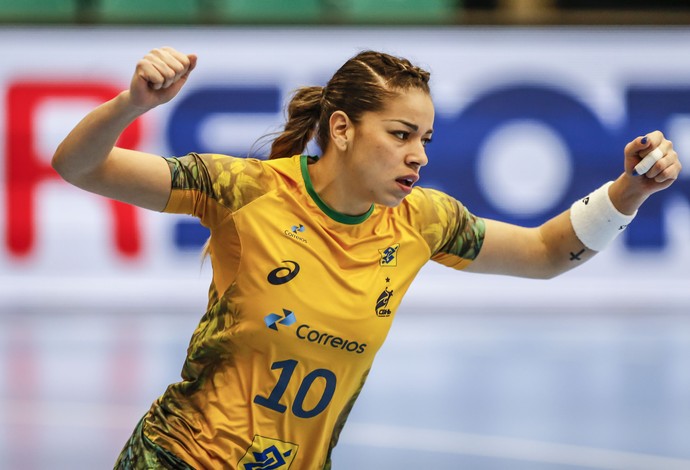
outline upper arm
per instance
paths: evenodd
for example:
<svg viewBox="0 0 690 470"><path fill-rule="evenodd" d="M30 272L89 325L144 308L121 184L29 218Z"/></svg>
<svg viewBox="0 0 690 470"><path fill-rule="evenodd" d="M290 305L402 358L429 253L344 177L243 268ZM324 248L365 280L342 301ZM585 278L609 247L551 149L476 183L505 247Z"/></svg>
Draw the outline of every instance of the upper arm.
<svg viewBox="0 0 690 470"><path fill-rule="evenodd" d="M521 227L494 220L485 219L485 235L481 250L473 262L466 269L467 271L492 274L526 275L531 271L531 267L538 262L541 257L541 242L538 229Z"/></svg>
<svg viewBox="0 0 690 470"><path fill-rule="evenodd" d="M575 234L569 219L569 212L565 211L538 227L528 228L492 220L485 220L486 226L484 242L481 250L473 263L466 268L467 271L482 273L497 274L534 278L551 278L577 266L597 253L587 249Z"/></svg>
<svg viewBox="0 0 690 470"><path fill-rule="evenodd" d="M70 182L83 189L100 195L151 210L162 211L165 207L170 196L171 188L171 176L168 164L165 159L159 156L143 152L114 147L104 162L92 171Z"/></svg>

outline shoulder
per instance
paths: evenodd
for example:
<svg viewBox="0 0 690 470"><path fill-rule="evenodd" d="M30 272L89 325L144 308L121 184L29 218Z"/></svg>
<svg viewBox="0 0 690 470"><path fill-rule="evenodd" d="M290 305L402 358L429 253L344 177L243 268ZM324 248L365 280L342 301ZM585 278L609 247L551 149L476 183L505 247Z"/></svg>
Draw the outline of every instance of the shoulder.
<svg viewBox="0 0 690 470"><path fill-rule="evenodd" d="M222 185L229 184L236 185L245 182L256 181L268 178L276 178L280 175L293 175L299 171L299 161L293 158L276 160L263 160L258 158L238 157L223 154L209 153L190 153L183 156L165 158L171 170L174 180L178 177L186 179L204 177L209 179L213 182Z"/></svg>
<svg viewBox="0 0 690 470"><path fill-rule="evenodd" d="M417 229L430 248L433 259L449 266L461 268L476 257L481 247L485 231L484 221L470 212L460 201L442 191L426 188L419 188L408 196L405 203L410 221Z"/></svg>
<svg viewBox="0 0 690 470"><path fill-rule="evenodd" d="M459 231L468 230L473 230L482 224L481 219L471 213L464 204L452 196L439 190L421 187L417 187L412 192L402 203L400 209L400 215L408 220L411 225L415 227L427 238L434 238L439 237L446 239Z"/></svg>
<svg viewBox="0 0 690 470"><path fill-rule="evenodd" d="M453 197L441 191L435 189L423 187L415 187L411 193L404 200L400 207L401 211L413 217L421 217L425 219L431 218L433 219L449 212L459 213L465 210L463 204Z"/></svg>

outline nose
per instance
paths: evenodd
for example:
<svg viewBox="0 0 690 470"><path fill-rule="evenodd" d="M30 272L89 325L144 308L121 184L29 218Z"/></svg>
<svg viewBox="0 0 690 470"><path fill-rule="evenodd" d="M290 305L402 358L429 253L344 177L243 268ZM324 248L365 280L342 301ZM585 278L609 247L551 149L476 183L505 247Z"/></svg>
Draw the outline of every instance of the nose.
<svg viewBox="0 0 690 470"><path fill-rule="evenodd" d="M418 143L420 144L408 155L407 161L408 165L419 167L425 167L428 163L428 157L426 153L426 149L422 143Z"/></svg>

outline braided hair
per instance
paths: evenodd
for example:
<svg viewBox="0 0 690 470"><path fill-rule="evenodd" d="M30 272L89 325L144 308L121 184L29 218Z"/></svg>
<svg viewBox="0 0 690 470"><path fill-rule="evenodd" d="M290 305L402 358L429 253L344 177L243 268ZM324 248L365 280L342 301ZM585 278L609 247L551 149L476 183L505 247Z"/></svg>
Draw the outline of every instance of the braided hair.
<svg viewBox="0 0 690 470"><path fill-rule="evenodd" d="M359 122L363 113L379 111L383 108L388 100L394 98L398 93L413 89L417 89L429 94L429 72L413 65L406 59L375 51L363 51L350 59L335 73L325 87L313 86L299 88L294 93L287 107L287 120L283 131L273 142L270 155L270 159L289 157L303 152L308 142L314 137L322 152L326 149L330 140L329 131L329 118L336 111L341 110L355 123Z"/></svg>

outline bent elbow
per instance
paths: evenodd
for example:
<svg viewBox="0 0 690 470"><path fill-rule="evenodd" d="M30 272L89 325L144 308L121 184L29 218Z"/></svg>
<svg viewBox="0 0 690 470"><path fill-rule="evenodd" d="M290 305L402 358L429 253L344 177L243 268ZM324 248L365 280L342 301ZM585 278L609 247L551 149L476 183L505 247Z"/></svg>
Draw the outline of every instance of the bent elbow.
<svg viewBox="0 0 690 470"><path fill-rule="evenodd" d="M562 274L562 271L554 269L548 268L540 268L538 269L533 269L528 272L523 272L515 274L517 277L521 277L540 281L543 280L547 281L555 278Z"/></svg>
<svg viewBox="0 0 690 470"><path fill-rule="evenodd" d="M59 146L54 153L50 162L52 167L58 174L60 176L67 181L69 176L68 167L65 162L65 159L61 151L61 147Z"/></svg>
<svg viewBox="0 0 690 470"><path fill-rule="evenodd" d="M536 278L543 280L551 280L558 277L568 271L573 267L571 266L566 266L556 260L551 260L542 267L538 272Z"/></svg>
<svg viewBox="0 0 690 470"><path fill-rule="evenodd" d="M561 271L554 271L556 270L544 273L543 274L539 279L544 280L551 280L556 278L560 276L562 273Z"/></svg>
<svg viewBox="0 0 690 470"><path fill-rule="evenodd" d="M82 172L78 171L78 167L66 153L62 147L63 146L58 146L50 162L51 166L62 179L67 182L76 186L79 186L78 181Z"/></svg>

